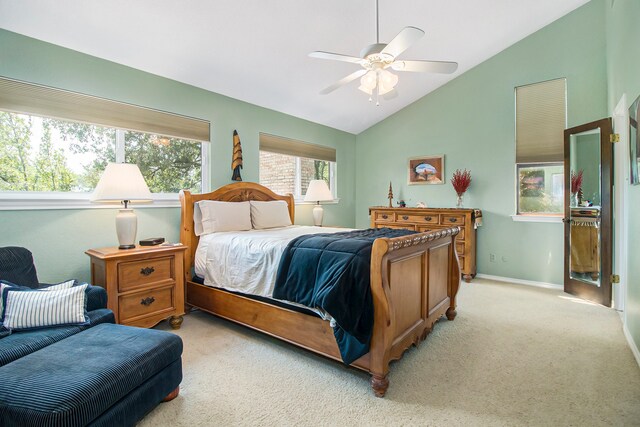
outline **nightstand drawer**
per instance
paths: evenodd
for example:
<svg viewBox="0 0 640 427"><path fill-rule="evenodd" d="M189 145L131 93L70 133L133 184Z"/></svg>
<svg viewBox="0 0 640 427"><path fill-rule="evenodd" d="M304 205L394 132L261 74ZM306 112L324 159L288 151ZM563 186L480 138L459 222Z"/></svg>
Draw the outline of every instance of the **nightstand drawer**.
<svg viewBox="0 0 640 427"><path fill-rule="evenodd" d="M142 286L145 286L150 284L174 279L173 272L173 265L174 256L168 257L152 258L145 260L126 262L118 264L118 283L119 291L122 292Z"/></svg>
<svg viewBox="0 0 640 427"><path fill-rule="evenodd" d="M157 288L131 294L119 296L119 301L118 305L120 322L124 323L131 319L164 311L172 311L174 308L174 300L173 296L174 288L172 285L171 287Z"/></svg>

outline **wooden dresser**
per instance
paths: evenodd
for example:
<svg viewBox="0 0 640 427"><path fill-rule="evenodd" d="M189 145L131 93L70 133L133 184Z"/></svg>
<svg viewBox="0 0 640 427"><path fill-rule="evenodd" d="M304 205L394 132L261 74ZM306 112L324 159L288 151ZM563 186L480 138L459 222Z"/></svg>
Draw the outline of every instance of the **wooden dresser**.
<svg viewBox="0 0 640 427"><path fill-rule="evenodd" d="M155 246L138 246L133 249L120 250L116 247L93 249L84 252L91 257L91 281L93 285L104 287L108 295L108 308L114 312L117 323L142 327L150 327L169 317L171 326L175 329L180 327L184 313L184 288L183 255L186 246L167 247Z"/></svg>
<svg viewBox="0 0 640 427"><path fill-rule="evenodd" d="M457 236L456 249L459 259L463 278L468 283L476 274L476 229L482 214L479 209L437 208L404 208L370 207L371 227L376 228L388 227L413 230L421 232L435 230L458 225L461 229Z"/></svg>

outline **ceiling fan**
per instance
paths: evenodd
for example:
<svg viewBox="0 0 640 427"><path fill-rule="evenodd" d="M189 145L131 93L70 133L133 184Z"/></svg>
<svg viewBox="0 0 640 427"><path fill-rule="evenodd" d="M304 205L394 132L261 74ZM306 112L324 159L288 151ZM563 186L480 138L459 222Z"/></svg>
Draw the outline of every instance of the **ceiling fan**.
<svg viewBox="0 0 640 427"><path fill-rule="evenodd" d="M389 68L395 71L428 72L449 74L455 72L459 64L455 62L416 60L398 60L397 57L425 34L423 30L412 26L408 26L401 30L388 44L380 43L379 38L379 25L378 0L376 0L376 43L366 47L360 52L361 57L357 57L321 51L310 52L310 57L348 62L361 65L362 69L352 73L322 90L320 94L328 94L352 81L360 78L360 85L358 89L370 95L369 101L372 101L374 93L376 97L376 105L379 105L379 96L390 100L398 95L395 87L398 81L398 76L390 72Z"/></svg>

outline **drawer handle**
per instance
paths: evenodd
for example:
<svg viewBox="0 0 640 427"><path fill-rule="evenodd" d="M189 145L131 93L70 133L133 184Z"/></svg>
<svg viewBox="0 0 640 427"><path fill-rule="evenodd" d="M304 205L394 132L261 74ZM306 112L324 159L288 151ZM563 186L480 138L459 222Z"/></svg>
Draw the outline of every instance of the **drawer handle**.
<svg viewBox="0 0 640 427"><path fill-rule="evenodd" d="M388 215L384 214L382 216L383 219L387 219L388 217Z"/></svg>
<svg viewBox="0 0 640 427"><path fill-rule="evenodd" d="M457 218L449 218L449 221L452 223L454 223L458 221Z"/></svg>
<svg viewBox="0 0 640 427"><path fill-rule="evenodd" d="M405 215L403 216L402 217L403 220L408 220L409 218L409 217Z"/></svg>
<svg viewBox="0 0 640 427"><path fill-rule="evenodd" d="M141 305L148 306L150 306L154 301L155 303L155 298L153 297L148 297L141 300Z"/></svg>
<svg viewBox="0 0 640 427"><path fill-rule="evenodd" d="M155 271L154 267L145 267L140 270L140 274L145 276L149 276L151 274Z"/></svg>
<svg viewBox="0 0 640 427"><path fill-rule="evenodd" d="M432 219L432 217L428 216L423 218L426 220L424 221L431 221Z"/></svg>

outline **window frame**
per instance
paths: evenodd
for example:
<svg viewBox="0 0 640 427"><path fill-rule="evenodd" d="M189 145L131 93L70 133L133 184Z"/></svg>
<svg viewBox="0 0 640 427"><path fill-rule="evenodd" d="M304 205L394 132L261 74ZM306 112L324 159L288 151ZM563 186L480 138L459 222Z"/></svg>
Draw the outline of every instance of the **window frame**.
<svg viewBox="0 0 640 427"><path fill-rule="evenodd" d="M305 157L273 152L272 151L259 149L258 157L263 152L265 152L292 157L295 159L294 178L294 192L292 193L294 197L294 203L297 205L306 205L315 204L315 202L310 202L304 201L305 195L301 193L302 175L301 159L305 158L316 161L326 161L329 165L329 187L333 196L333 200L323 202L323 204L335 204L339 203L340 199L337 192L337 161L335 162L327 160L317 159L313 159ZM260 181L258 177L258 183L264 186ZM260 159L259 161L259 168L260 166Z"/></svg>
<svg viewBox="0 0 640 427"><path fill-rule="evenodd" d="M514 214L510 216L514 222L538 222L542 223L547 222L552 223L561 222L564 217L564 209L557 213L520 213L520 188L519 171L520 167L525 167L538 166L542 167L549 166L564 166L564 161L554 162L517 162L518 116L517 100L518 88L561 80L564 80L564 127L566 130L568 123L568 82L566 77L560 77L543 81L526 84L514 87L514 165L515 185L514 189L515 193L514 208ZM563 197L564 195L564 187L563 189Z"/></svg>
<svg viewBox="0 0 640 427"><path fill-rule="evenodd" d="M0 191L0 211L7 210L53 210L76 209L113 209L113 205L104 204L91 202L92 192L56 192ZM201 145L201 183L202 193L210 192L210 144L206 141L193 141ZM148 204L137 204L135 208L154 208L179 207L179 193L152 193L152 202ZM124 139L126 129L115 128L116 136L114 147L116 163L124 163L125 157L125 148ZM24 113L16 113L48 118L41 115Z"/></svg>

